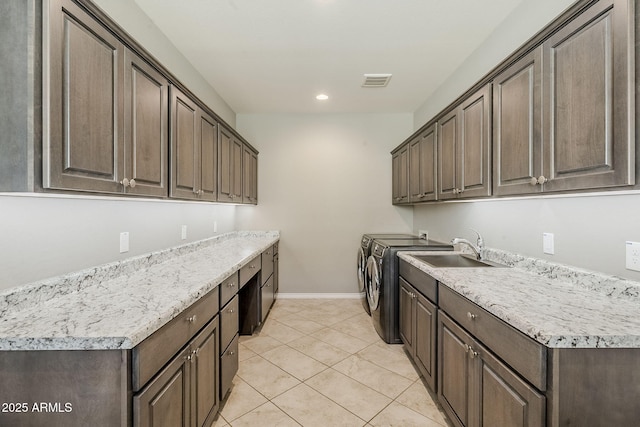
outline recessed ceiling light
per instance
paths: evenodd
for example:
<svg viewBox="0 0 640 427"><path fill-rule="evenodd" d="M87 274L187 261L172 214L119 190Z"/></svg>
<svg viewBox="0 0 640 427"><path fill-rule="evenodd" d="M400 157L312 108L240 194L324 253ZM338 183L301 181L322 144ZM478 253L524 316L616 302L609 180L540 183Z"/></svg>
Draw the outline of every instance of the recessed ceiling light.
<svg viewBox="0 0 640 427"><path fill-rule="evenodd" d="M324 94L320 94L316 96L316 99L319 100L328 100L328 95Z"/></svg>

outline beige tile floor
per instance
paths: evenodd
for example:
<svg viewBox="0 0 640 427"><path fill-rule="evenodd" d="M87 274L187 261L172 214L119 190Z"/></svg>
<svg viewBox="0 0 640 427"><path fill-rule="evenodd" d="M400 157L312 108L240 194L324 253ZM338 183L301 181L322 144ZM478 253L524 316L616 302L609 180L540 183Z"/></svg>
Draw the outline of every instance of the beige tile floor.
<svg viewBox="0 0 640 427"><path fill-rule="evenodd" d="M221 405L220 413L214 423L215 427L234 426L306 426L395 426L446 427L447 423L400 345L389 345L380 339L358 300L276 300L264 326L252 336L240 337L239 355L240 363L231 393Z"/></svg>

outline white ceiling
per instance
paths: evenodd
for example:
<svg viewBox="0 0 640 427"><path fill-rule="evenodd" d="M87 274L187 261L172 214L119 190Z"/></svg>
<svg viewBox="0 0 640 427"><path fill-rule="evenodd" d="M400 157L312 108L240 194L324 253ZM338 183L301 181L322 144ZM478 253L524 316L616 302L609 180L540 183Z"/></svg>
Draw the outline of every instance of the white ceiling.
<svg viewBox="0 0 640 427"><path fill-rule="evenodd" d="M178 0L134 0L237 113L306 112L404 112L414 112L434 91L522 0ZM391 80L386 88L361 88L364 73L393 73ZM316 101L315 95L325 93L330 97L328 101Z"/></svg>

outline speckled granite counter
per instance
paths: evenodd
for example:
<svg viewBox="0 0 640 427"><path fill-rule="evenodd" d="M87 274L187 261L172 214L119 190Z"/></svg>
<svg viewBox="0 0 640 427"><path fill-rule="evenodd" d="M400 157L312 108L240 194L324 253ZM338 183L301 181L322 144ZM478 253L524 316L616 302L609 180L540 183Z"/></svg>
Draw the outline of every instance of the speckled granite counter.
<svg viewBox="0 0 640 427"><path fill-rule="evenodd" d="M514 268L435 268L409 255L414 254L424 254L428 252L400 252L400 257L494 315L547 347L564 348L591 348L600 347L623 348L640 348L640 283L605 275L494 250L487 250L485 258Z"/></svg>
<svg viewBox="0 0 640 427"><path fill-rule="evenodd" d="M120 261L19 287L0 294L0 350L71 350L94 349L131 349L177 315L279 239L279 232L233 232L189 244Z"/></svg>

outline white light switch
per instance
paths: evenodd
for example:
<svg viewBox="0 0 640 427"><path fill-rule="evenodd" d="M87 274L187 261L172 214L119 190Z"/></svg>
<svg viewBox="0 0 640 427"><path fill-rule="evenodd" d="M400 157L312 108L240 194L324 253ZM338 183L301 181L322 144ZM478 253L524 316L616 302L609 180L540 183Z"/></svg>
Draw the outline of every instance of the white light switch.
<svg viewBox="0 0 640 427"><path fill-rule="evenodd" d="M181 239L184 240L187 238L187 225L182 225L181 232Z"/></svg>
<svg viewBox="0 0 640 427"><path fill-rule="evenodd" d="M545 254L549 254L553 255L555 253L554 250L554 234L552 233L543 233L543 251Z"/></svg>
<svg viewBox="0 0 640 427"><path fill-rule="evenodd" d="M120 235L120 253L125 253L129 251L129 232L121 232Z"/></svg>
<svg viewBox="0 0 640 427"><path fill-rule="evenodd" d="M626 268L630 270L640 271L640 243L636 242L628 241L626 243Z"/></svg>
<svg viewBox="0 0 640 427"><path fill-rule="evenodd" d="M213 225L213 231L214 233L217 232L217 221L214 220Z"/></svg>

